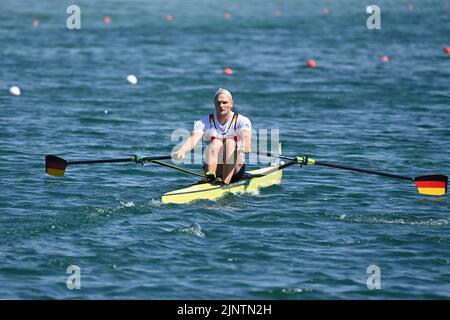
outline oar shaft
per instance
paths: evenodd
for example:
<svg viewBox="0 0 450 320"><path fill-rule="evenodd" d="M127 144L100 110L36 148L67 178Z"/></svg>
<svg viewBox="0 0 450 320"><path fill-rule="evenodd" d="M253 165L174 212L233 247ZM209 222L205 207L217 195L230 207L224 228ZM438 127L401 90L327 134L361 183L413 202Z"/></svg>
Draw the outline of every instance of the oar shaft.
<svg viewBox="0 0 450 320"><path fill-rule="evenodd" d="M67 163L68 165L79 164L87 164L106 163L112 163L125 162L129 162L133 161L133 158L131 157L127 158L115 159L110 159L92 160L73 161L68 161Z"/></svg>
<svg viewBox="0 0 450 320"><path fill-rule="evenodd" d="M359 172L371 174L388 177L406 180L411 181L415 181L413 177L399 175L372 170L359 168L354 167L345 165L341 165L327 162L314 160L313 164L323 166L342 169L346 170ZM262 152L258 152L259 155L278 157L278 158L287 160L296 161L298 158L274 154L268 152L266 153Z"/></svg>
<svg viewBox="0 0 450 320"><path fill-rule="evenodd" d="M414 181L414 178L406 176L399 175L371 170L353 167L345 165L341 165L320 161L315 161L315 165L337 168L353 171L365 173L394 178L412 181Z"/></svg>
<svg viewBox="0 0 450 320"><path fill-rule="evenodd" d="M204 175L190 170L186 169L173 165L153 159L153 160L149 161L153 163L154 163L171 168L177 170L193 175L201 177L204 177Z"/></svg>
<svg viewBox="0 0 450 320"><path fill-rule="evenodd" d="M262 177L284 169L293 165L297 164L299 163L295 160L296 161L291 161L287 163L282 164L277 166L272 167L271 169L264 174L253 174L249 175L248 179Z"/></svg>
<svg viewBox="0 0 450 320"><path fill-rule="evenodd" d="M274 154L270 152L256 152L256 154L265 156L270 157L274 157L287 160L296 161L296 158L287 156L280 155L278 154Z"/></svg>
<svg viewBox="0 0 450 320"><path fill-rule="evenodd" d="M133 157L127 157L129 158L108 159L92 160L72 161L68 161L67 163L68 165L81 164L91 164L106 163L110 163L131 162L135 162L135 158ZM166 160L171 159L170 155L166 156L147 157L143 157L144 162L145 161L162 160Z"/></svg>
<svg viewBox="0 0 450 320"><path fill-rule="evenodd" d="M168 160L172 159L172 156L170 155L167 155L165 156L148 157L144 157L144 159L143 157L144 161L162 160Z"/></svg>

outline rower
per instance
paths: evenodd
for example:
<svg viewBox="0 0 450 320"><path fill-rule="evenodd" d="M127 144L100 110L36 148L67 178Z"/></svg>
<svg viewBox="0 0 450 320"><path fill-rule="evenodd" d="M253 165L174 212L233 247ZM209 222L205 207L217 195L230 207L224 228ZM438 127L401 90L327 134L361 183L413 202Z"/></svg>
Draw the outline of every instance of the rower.
<svg viewBox="0 0 450 320"><path fill-rule="evenodd" d="M192 150L202 138L209 142L206 152L206 157L204 167L206 181L220 184L229 184L238 181L244 176L245 170L245 166L243 154L251 152L251 122L247 117L233 112L233 99L231 94L227 89L219 88L214 96L215 112L209 115L203 117L194 123L194 129L189 137L175 154L175 159L183 159L186 153Z"/></svg>

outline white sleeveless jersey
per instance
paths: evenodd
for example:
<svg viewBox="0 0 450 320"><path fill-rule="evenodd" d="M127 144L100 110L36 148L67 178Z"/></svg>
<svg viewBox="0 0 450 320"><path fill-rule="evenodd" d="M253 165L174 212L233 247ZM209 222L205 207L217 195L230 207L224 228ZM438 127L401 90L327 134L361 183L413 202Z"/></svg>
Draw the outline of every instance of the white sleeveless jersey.
<svg viewBox="0 0 450 320"><path fill-rule="evenodd" d="M247 130L251 131L251 121L246 117L240 114L236 114L232 111L232 115L228 121L223 125L220 124L217 119L216 113L209 115L203 117L199 120L194 123L194 128L193 132L198 132L204 135L204 139L210 141L216 138L221 140L226 139L237 139L237 147L240 148L242 144L242 130Z"/></svg>

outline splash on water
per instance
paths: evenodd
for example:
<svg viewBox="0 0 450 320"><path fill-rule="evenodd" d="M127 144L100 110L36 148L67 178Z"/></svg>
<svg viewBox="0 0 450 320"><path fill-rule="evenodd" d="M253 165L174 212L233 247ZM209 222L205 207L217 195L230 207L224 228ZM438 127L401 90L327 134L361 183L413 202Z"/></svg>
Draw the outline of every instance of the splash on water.
<svg viewBox="0 0 450 320"><path fill-rule="evenodd" d="M191 235L201 238L205 238L205 234L202 230L200 225L198 223L194 223L188 227L180 227L174 231L178 233Z"/></svg>

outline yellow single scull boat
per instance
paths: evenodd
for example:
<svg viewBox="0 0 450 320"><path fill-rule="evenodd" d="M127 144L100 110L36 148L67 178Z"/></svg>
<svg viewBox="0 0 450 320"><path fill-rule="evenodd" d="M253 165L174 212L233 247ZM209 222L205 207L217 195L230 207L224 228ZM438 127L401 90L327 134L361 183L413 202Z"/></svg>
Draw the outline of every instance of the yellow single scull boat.
<svg viewBox="0 0 450 320"><path fill-rule="evenodd" d="M280 184L282 179L282 170L277 166L271 166L249 171L247 173L247 177L237 182L226 185L220 185L204 182L200 182L189 187L184 188L168 192L162 195L162 202L179 204L188 203L197 200L215 200L222 197L228 193L236 194L245 193L253 193L261 188L270 186Z"/></svg>

